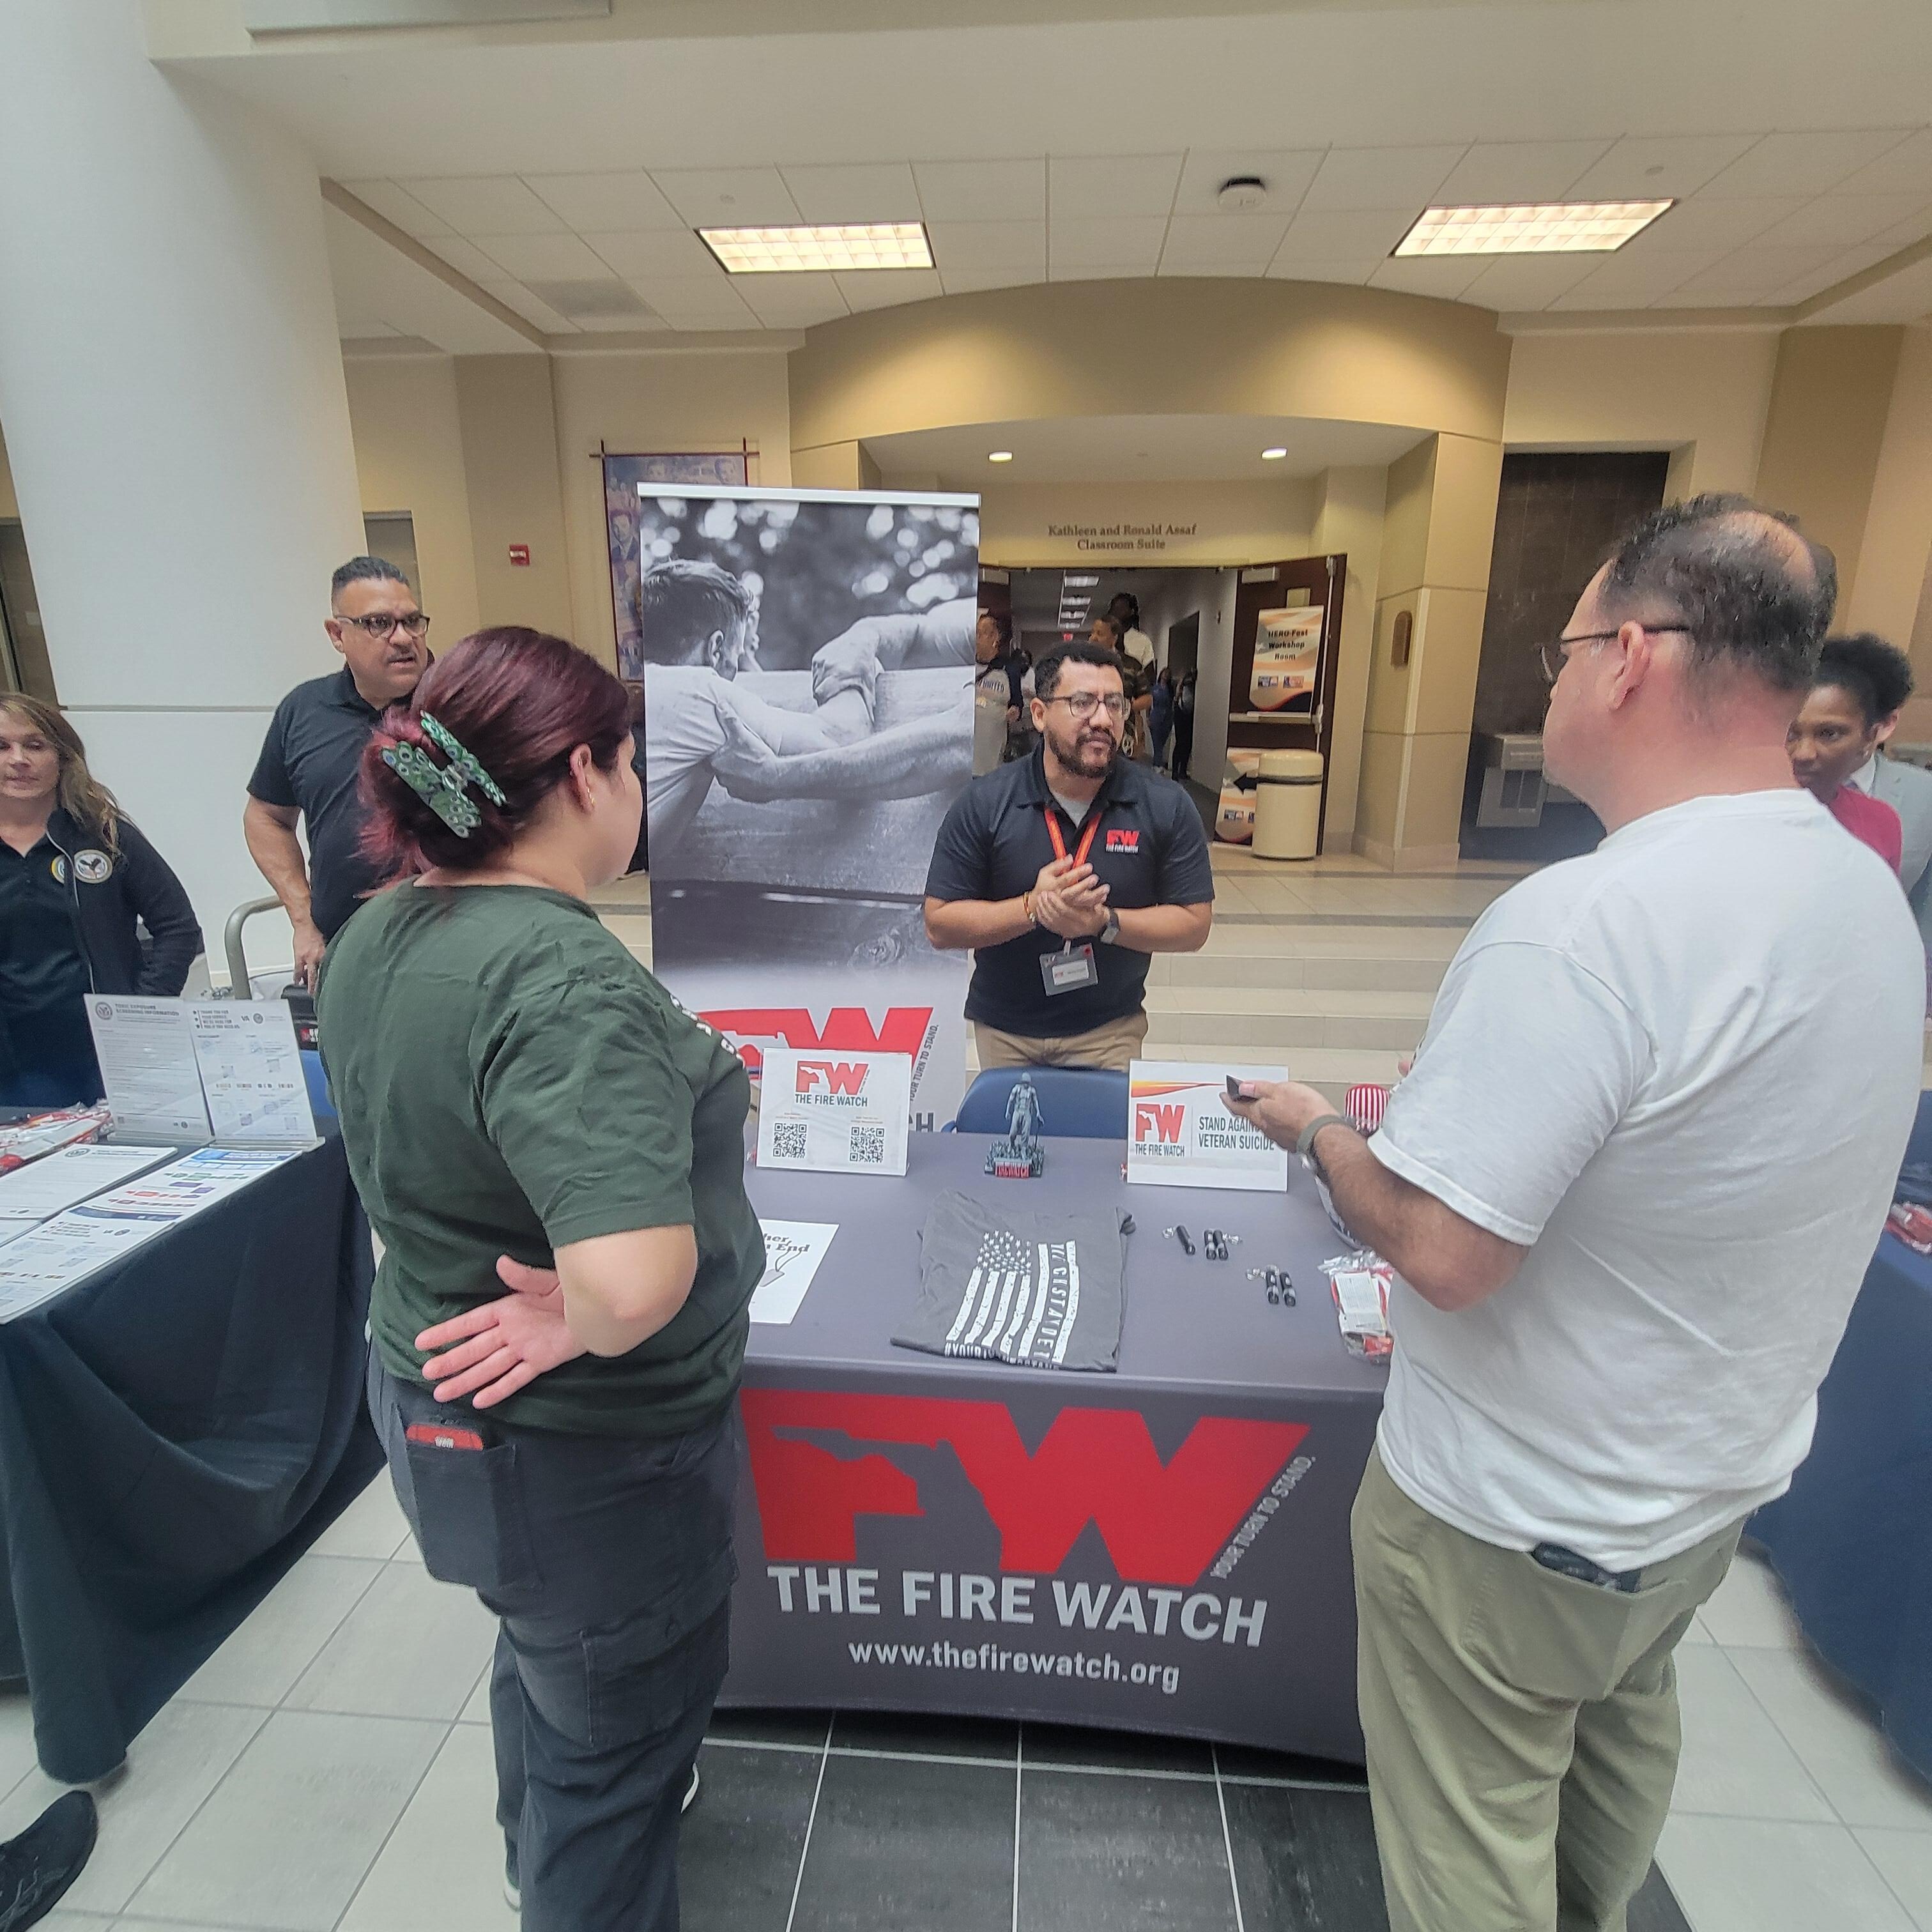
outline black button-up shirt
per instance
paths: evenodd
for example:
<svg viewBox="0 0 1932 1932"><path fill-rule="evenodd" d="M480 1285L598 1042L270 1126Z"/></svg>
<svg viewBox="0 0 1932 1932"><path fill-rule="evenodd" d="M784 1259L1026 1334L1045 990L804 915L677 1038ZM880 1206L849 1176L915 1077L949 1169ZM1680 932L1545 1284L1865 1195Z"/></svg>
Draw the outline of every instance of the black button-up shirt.
<svg viewBox="0 0 1932 1932"><path fill-rule="evenodd" d="M76 1063L92 1067L92 1052L82 997L88 990L88 974L75 922L72 889L64 875L68 861L52 840L44 836L26 855L0 841L0 1017L16 1066L22 1072L52 1072Z"/></svg>
<svg viewBox="0 0 1932 1932"><path fill-rule="evenodd" d="M1068 854L1075 853L1088 824L1100 821L1087 860L1109 890L1108 904L1117 909L1210 902L1215 895L1208 844L1196 806L1180 785L1123 756L1076 827L1047 789L1042 749L971 782L948 812L937 840L926 890L934 899L1002 901L1024 894L1056 856L1045 814L1055 813ZM1150 956L1119 945L1094 944L1099 984L1052 996L1046 993L1040 961L1065 943L1042 927L976 953L965 1014L1001 1030L1034 1038L1078 1035L1141 1011Z"/></svg>
<svg viewBox="0 0 1932 1932"><path fill-rule="evenodd" d="M359 850L364 819L357 790L361 758L380 713L362 698L346 666L340 672L300 685L285 697L274 713L248 790L255 799L275 806L300 809L308 846L312 919L325 938L332 938L380 880Z"/></svg>

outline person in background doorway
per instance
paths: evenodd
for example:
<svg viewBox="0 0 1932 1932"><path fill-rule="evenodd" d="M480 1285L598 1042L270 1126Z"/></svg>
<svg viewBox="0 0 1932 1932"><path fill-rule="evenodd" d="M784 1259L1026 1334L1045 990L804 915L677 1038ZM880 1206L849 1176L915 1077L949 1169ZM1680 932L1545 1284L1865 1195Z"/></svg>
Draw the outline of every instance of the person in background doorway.
<svg viewBox="0 0 1932 1932"><path fill-rule="evenodd" d="M0 697L0 1106L40 1107L95 1102L104 1092L85 1006L88 992L168 997L178 994L203 942L190 903L174 872L88 768L82 740L58 708L21 694Z"/></svg>
<svg viewBox="0 0 1932 1932"><path fill-rule="evenodd" d="M1151 744L1150 749L1151 761L1157 770L1163 766L1174 720L1174 688L1171 673L1164 667L1155 674L1150 694L1150 705L1148 717Z"/></svg>
<svg viewBox="0 0 1932 1932"><path fill-rule="evenodd" d="M977 776L994 770L1004 760L1010 738L1020 722L1023 699L1022 683L1030 664L1024 652L1013 648L1012 620L1007 613L982 609L978 614L975 635L976 660L974 772Z"/></svg>
<svg viewBox="0 0 1932 1932"><path fill-rule="evenodd" d="M1116 627L1122 653L1151 677L1156 656L1154 644L1146 632L1140 628L1140 611L1136 596L1122 591L1115 594L1109 601L1107 613Z"/></svg>
<svg viewBox="0 0 1932 1932"><path fill-rule="evenodd" d="M344 563L331 578L331 613L323 628L345 663L339 672L297 686L276 709L249 784L242 826L250 854L287 914L294 933L293 978L311 989L323 951L377 880L361 846L366 815L357 790L362 753L382 711L411 694L430 659L425 639L429 624L400 569L376 557L362 556ZM306 860L296 831L299 821L308 845Z"/></svg>
<svg viewBox="0 0 1932 1932"><path fill-rule="evenodd" d="M643 796L629 759L630 699L620 680L560 638L507 628L468 638L428 670L409 707L392 711L366 748L363 780L377 874L398 882L371 899L328 949L317 989L321 1046L355 1186L383 1249L370 1304L370 1401L400 1501L432 1576L472 1589L500 1623L490 1693L508 1894L527 1932L673 1932L680 1808L695 1791L695 1757L727 1665L738 1455L732 1415L764 1246L742 1184L747 1072L718 1034L687 1014L597 919L588 896L622 874L636 843Z"/></svg>
<svg viewBox="0 0 1932 1932"><path fill-rule="evenodd" d="M1932 774L1886 757L1884 748L1897 730L1900 713L1913 688L1913 674L1905 653L1876 635L1867 633L1829 638L1822 648L1818 672L1790 736L1793 772L1844 824L1895 864L1924 936L1932 880ZM1888 808L1898 821L1898 844L1892 844L1892 825L1882 814Z"/></svg>
<svg viewBox="0 0 1932 1932"><path fill-rule="evenodd" d="M1654 512L1622 542L1544 655L1554 686L1543 738L1549 776L1591 806L1608 830L1597 850L1524 879L1479 920L1448 969L1412 1070L1366 1141L1306 1085L1252 1082L1232 1108L1317 1165L1346 1224L1393 1265L1391 1378L1353 1517L1360 1711L1390 1932L1622 1932L1669 1812L1681 1740L1673 1652L1728 1570L1750 1512L1784 1492L1811 1444L1816 1400L1887 1212L1919 1098L1924 968L1917 934L1895 883L1793 783L1786 738L1812 678L1836 590L1832 556L1747 499L1711 495Z"/></svg>
<svg viewBox="0 0 1932 1932"><path fill-rule="evenodd" d="M1174 700L1174 739L1171 775L1178 783L1188 780L1194 731L1197 672L1191 666L1182 676L1175 688Z"/></svg>
<svg viewBox="0 0 1932 1932"><path fill-rule="evenodd" d="M1151 676L1149 670L1126 654L1124 646L1124 634L1120 618L1111 614L1095 616L1090 626L1090 642L1115 653L1121 666L1124 690L1130 707L1122 746L1123 754L1142 763L1150 757L1149 713L1151 709Z"/></svg>
<svg viewBox="0 0 1932 1932"><path fill-rule="evenodd" d="M923 902L926 934L934 948L974 952L967 1005L982 1069L1028 1064L1126 1068L1146 1039L1144 988L1151 953L1198 952L1209 937L1214 888L1207 840L1192 804L1172 783L1120 756L1128 709L1118 652L1092 644L1066 645L1040 661L1032 712L1042 744L1033 757L972 781L949 811L936 840Z"/></svg>

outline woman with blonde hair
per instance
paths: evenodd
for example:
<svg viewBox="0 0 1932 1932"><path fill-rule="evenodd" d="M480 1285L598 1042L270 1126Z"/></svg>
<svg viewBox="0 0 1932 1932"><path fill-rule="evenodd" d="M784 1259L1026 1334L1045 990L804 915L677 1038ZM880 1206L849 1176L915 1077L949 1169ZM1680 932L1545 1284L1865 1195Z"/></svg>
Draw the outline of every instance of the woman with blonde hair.
<svg viewBox="0 0 1932 1932"><path fill-rule="evenodd" d="M170 868L88 768L82 741L57 706L18 693L0 693L0 1105L40 1107L95 1101L103 1092L84 1005L88 993L172 996L179 993L202 938L188 896Z"/></svg>

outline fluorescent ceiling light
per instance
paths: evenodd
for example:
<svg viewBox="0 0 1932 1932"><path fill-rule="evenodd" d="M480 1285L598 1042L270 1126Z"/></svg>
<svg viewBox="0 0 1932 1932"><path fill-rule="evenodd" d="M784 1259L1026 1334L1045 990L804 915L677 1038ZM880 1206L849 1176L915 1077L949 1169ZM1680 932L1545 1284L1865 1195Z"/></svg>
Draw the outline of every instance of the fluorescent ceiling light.
<svg viewBox="0 0 1932 1932"><path fill-rule="evenodd" d="M1096 586L1100 580L1097 574L1068 574L1064 576L1063 583L1065 588L1090 588Z"/></svg>
<svg viewBox="0 0 1932 1932"><path fill-rule="evenodd" d="M1431 208L1425 210L1393 252L1399 256L1609 251L1619 248L1675 204L1669 199L1640 201Z"/></svg>
<svg viewBox="0 0 1932 1932"><path fill-rule="evenodd" d="M934 260L922 223L902 223L703 228L696 231L728 273L735 274L815 272L932 268Z"/></svg>
<svg viewBox="0 0 1932 1932"><path fill-rule="evenodd" d="M1276 446L1264 448L1260 452L1262 460L1274 461L1285 459L1288 453L1286 447Z"/></svg>
<svg viewBox="0 0 1932 1932"><path fill-rule="evenodd" d="M994 463L1007 463L1013 460L1013 452L1005 450L999 450L989 452L987 460Z"/></svg>

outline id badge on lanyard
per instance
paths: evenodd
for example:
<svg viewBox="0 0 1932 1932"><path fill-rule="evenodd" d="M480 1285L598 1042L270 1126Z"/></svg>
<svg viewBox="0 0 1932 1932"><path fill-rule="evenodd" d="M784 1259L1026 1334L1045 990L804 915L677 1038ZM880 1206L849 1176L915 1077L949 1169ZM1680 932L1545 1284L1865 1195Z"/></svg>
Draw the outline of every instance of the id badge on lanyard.
<svg viewBox="0 0 1932 1932"><path fill-rule="evenodd" d="M1041 955L1040 962L1044 989L1049 998L1098 985L1100 978L1093 942L1068 940L1060 951ZM1102 814L1097 810L1090 812L1073 858L1076 866L1086 862ZM1057 860L1064 862L1069 855L1053 808L1049 804L1042 808Z"/></svg>

